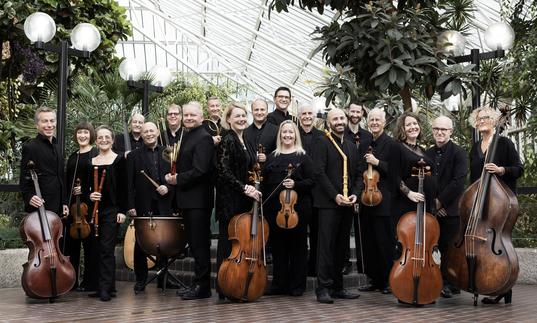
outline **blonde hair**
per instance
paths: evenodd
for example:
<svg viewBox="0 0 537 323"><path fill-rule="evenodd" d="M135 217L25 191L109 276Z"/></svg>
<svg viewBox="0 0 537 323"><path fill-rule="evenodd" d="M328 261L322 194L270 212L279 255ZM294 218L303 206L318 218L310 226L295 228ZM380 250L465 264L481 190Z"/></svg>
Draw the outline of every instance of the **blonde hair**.
<svg viewBox="0 0 537 323"><path fill-rule="evenodd" d="M229 106L227 106L222 115L223 116L221 119L221 124L224 129L230 130L230 126L227 120L231 115L232 112L234 108L237 108L243 110L248 116L248 112L246 108L242 105L236 102L232 102Z"/></svg>
<svg viewBox="0 0 537 323"><path fill-rule="evenodd" d="M488 106L485 106L479 107L474 110L473 110L468 119L468 121L473 128L476 128L478 115L481 112L485 112L489 114L492 119L494 126L497 123L501 114L498 110L494 109L487 105Z"/></svg>
<svg viewBox="0 0 537 323"><path fill-rule="evenodd" d="M303 148L300 135L299 130L296 124L291 120L284 120L280 125L278 131L276 143L276 148L274 151L274 155L277 156L281 154L282 147L281 140L281 133L284 125L290 124L292 127L295 134L295 142L296 154L301 155L305 154L306 153L304 149Z"/></svg>

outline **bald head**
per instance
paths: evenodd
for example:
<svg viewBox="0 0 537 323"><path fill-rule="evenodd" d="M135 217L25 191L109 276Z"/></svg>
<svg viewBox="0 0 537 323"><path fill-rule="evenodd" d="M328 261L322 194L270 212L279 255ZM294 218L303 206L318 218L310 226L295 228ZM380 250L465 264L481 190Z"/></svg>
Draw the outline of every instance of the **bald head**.
<svg viewBox="0 0 537 323"><path fill-rule="evenodd" d="M347 119L345 113L342 109L337 108L333 108L328 112L327 117L328 124L332 132L339 136L342 136L344 132L345 128L347 124Z"/></svg>
<svg viewBox="0 0 537 323"><path fill-rule="evenodd" d="M157 147L156 146L158 142L159 141L157 141L160 134L159 133L156 124L152 122L147 122L142 125L141 130L141 136L143 140L145 145L151 148Z"/></svg>
<svg viewBox="0 0 537 323"><path fill-rule="evenodd" d="M436 146L440 147L448 143L453 132L453 123L451 119L445 116L439 116L434 120L432 124L433 132L433 136L435 140Z"/></svg>

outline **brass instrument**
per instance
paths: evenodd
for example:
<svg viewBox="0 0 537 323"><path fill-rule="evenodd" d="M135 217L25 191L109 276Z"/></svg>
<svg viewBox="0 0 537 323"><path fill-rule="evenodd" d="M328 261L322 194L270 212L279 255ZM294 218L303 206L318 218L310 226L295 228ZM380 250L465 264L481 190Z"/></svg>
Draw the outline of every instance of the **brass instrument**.
<svg viewBox="0 0 537 323"><path fill-rule="evenodd" d="M179 141L172 146L168 145L162 152L162 158L166 161L171 163L171 169L170 174L175 176L176 172L176 161L177 161L181 146L183 137L185 131L184 128L181 132L181 135Z"/></svg>
<svg viewBox="0 0 537 323"><path fill-rule="evenodd" d="M337 149L343 160L343 197L348 200L348 182L347 161L347 157L345 154L338 145L332 136L330 131L326 130L325 131L326 136L327 136L331 141L334 145L336 149Z"/></svg>

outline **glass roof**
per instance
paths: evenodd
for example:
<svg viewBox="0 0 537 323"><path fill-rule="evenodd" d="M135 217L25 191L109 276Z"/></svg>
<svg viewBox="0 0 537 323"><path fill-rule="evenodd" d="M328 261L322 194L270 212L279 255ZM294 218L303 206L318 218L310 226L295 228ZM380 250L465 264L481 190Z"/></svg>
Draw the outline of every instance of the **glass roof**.
<svg viewBox="0 0 537 323"><path fill-rule="evenodd" d="M319 44L310 38L315 27L328 24L334 19L341 19L337 13L326 9L323 15L291 6L288 13L271 12L269 20L268 0L117 0L128 10L127 14L133 26L133 36L126 41L117 44L117 54L123 57L136 58L146 71L155 65L167 66L173 71L192 73L209 82L218 83L228 82L242 89L235 99L263 97L270 101L276 88L280 86L290 87L297 102L313 101L314 90L322 80L325 66L320 54L313 55L313 51ZM476 7L471 36L467 38L466 47L486 50L482 37L487 26L497 21L501 21L499 0L473 0Z"/></svg>

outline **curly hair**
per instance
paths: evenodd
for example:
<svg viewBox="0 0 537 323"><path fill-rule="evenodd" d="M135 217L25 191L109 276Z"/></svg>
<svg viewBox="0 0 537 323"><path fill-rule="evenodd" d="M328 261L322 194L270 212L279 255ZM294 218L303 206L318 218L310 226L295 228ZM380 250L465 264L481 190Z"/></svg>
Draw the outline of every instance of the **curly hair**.
<svg viewBox="0 0 537 323"><path fill-rule="evenodd" d="M399 116L396 122L396 124L394 134L395 139L400 142L404 142L407 139L405 129L405 120L407 117L411 117L417 120L417 121L420 126L420 132L417 138L418 142L420 140L422 136L421 125L422 123L418 114L409 111L405 111L404 113Z"/></svg>
<svg viewBox="0 0 537 323"><path fill-rule="evenodd" d="M486 112L492 118L493 124L494 126L497 123L500 117L501 113L497 110L487 105L488 106L485 106L479 107L474 110L473 110L468 119L468 121L473 128L476 128L477 124L477 117L480 112Z"/></svg>

